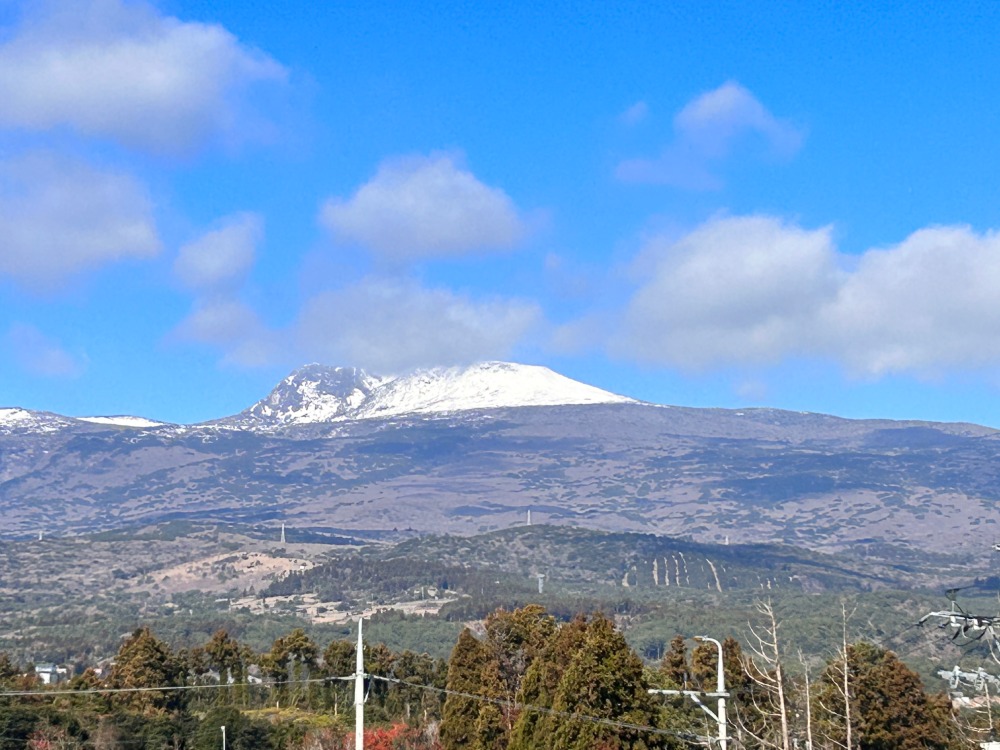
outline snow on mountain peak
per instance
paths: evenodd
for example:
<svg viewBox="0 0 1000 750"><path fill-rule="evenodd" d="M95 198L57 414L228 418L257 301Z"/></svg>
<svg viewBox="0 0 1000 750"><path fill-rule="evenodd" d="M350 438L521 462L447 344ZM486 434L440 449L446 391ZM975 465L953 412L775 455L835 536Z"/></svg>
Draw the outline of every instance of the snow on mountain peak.
<svg viewBox="0 0 1000 750"><path fill-rule="evenodd" d="M377 398L362 405L357 414L358 418L384 417L412 413L437 413L492 408L610 403L627 403L633 400L572 380L545 367L501 362L487 362L467 367L436 368L418 371L411 375L391 380L378 391Z"/></svg>
<svg viewBox="0 0 1000 750"><path fill-rule="evenodd" d="M386 379L370 375L358 368L348 367L327 367L315 364L311 364L297 370L281 381L267 397L245 411L242 416L258 422L273 424L295 424L333 421L346 415L364 403Z"/></svg>
<svg viewBox="0 0 1000 750"><path fill-rule="evenodd" d="M33 411L17 407L0 408L0 433L8 434L15 433L39 433L54 432L68 425L73 424L73 419L46 412Z"/></svg>
<svg viewBox="0 0 1000 750"><path fill-rule="evenodd" d="M441 413L491 408L612 403L630 403L634 400L568 379L545 367L501 362L488 362L466 367L433 368L398 377L383 377L372 375L358 368L309 365L294 372L279 383L269 396L242 413L237 420L240 424L250 423L259 426L273 426L387 417L414 414Z"/></svg>
<svg viewBox="0 0 1000 750"><path fill-rule="evenodd" d="M20 408L14 407L12 408L0 408L0 424L7 425L14 425L30 421L33 415L30 411Z"/></svg>

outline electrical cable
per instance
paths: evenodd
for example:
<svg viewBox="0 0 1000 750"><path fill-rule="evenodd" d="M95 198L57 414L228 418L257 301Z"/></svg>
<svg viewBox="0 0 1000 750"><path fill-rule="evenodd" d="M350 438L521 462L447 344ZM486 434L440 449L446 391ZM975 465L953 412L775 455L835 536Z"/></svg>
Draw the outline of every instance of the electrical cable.
<svg viewBox="0 0 1000 750"><path fill-rule="evenodd" d="M370 679L383 681L458 697L462 697L512 708L551 715L578 721L593 723L620 729L626 729L688 740L701 740L706 739L694 734L661 729L656 727L575 713L524 703L432 686L408 682L400 679L375 675L367 675Z"/></svg>

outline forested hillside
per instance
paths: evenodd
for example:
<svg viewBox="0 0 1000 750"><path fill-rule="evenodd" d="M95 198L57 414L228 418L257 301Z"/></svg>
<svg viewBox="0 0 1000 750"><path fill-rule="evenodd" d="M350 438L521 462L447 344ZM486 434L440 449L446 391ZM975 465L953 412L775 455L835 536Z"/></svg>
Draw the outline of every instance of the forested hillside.
<svg viewBox="0 0 1000 750"><path fill-rule="evenodd" d="M954 712L947 697L927 692L917 674L892 651L867 641L831 643L831 656L817 662L792 653L782 639L782 625L772 606L764 600L756 606L752 640L745 646L730 636L716 643L674 637L660 660L644 661L628 644L612 619L601 613L558 620L539 605L492 612L477 630L463 629L446 660L408 650L394 651L375 641L364 644L366 748L505 749L692 748L713 742L718 726L687 697L650 693L650 689L693 691L714 707L718 658L722 657L729 700L730 747L736 750L790 750L795 747L919 750L956 750L991 734L987 716L977 711ZM144 626L124 639L113 661L54 686L43 686L33 672L0 652L0 750L111 750L115 748L215 750L226 733L226 747L241 750L336 750L353 747L355 641L338 639L319 644L298 628L281 635L264 651L256 651L221 629L200 646L175 650Z"/></svg>

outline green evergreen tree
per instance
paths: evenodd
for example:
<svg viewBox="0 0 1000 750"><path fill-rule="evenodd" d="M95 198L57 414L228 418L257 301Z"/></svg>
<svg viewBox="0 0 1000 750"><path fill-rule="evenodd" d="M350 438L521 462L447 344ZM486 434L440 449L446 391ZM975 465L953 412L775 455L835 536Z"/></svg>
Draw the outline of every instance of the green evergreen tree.
<svg viewBox="0 0 1000 750"><path fill-rule="evenodd" d="M954 740L949 705L946 697L937 698L926 695L919 676L902 662L894 653L869 643L862 642L847 646L848 687L852 708L854 743L859 750L945 750ZM821 732L833 742L844 744L846 731L843 721L845 710L842 686L843 659L829 662L817 685L816 712Z"/></svg>
<svg viewBox="0 0 1000 750"><path fill-rule="evenodd" d="M209 665L218 671L220 683L225 684L235 681L242 676L242 667L241 650L238 643L233 639L225 629L217 630L203 650Z"/></svg>
<svg viewBox="0 0 1000 750"><path fill-rule="evenodd" d="M254 721L234 707L218 707L209 711L199 724L191 742L191 750L221 750L222 727L225 727L226 739L226 750L270 750L274 747L267 723Z"/></svg>
<svg viewBox="0 0 1000 750"><path fill-rule="evenodd" d="M443 750L460 750L474 747L477 734L477 725L481 701L474 697L479 695L484 668L489 661L488 649L466 628L461 633L449 659L446 687L449 691L443 707L443 716L440 728L440 737Z"/></svg>
<svg viewBox="0 0 1000 750"><path fill-rule="evenodd" d="M475 728L475 738L473 746L476 750L504 750L509 745L509 707L504 704L505 698L500 663L492 657L484 665L480 679L480 692L484 699L480 703Z"/></svg>
<svg viewBox="0 0 1000 750"><path fill-rule="evenodd" d="M530 666L524 678L520 699L522 704L543 709L551 708L560 682L565 671L585 642L589 625L587 619L579 615L570 622L559 628L539 655ZM556 720L552 715L543 711L527 709L521 712L512 731L510 749L515 750L531 750L535 748L550 747Z"/></svg>
<svg viewBox="0 0 1000 750"><path fill-rule="evenodd" d="M108 680L109 688L165 688L184 685L184 666L165 643L156 638L148 627L141 627L125 640L119 650ZM141 691L116 694L116 703L149 714L180 710L183 706L182 691Z"/></svg>
<svg viewBox="0 0 1000 750"><path fill-rule="evenodd" d="M8 705L0 705L0 750L24 750L40 719L36 712L25 707Z"/></svg>
<svg viewBox="0 0 1000 750"><path fill-rule="evenodd" d="M629 646L610 620L599 614L589 624L584 642L567 667L558 686L553 703L555 729L550 747L554 750L582 750L594 747L643 749L666 746L665 736L647 731L595 722L590 717L646 727L655 727L660 711L649 694L642 662Z"/></svg>
<svg viewBox="0 0 1000 750"><path fill-rule="evenodd" d="M17 667L11 660L7 652L0 652L0 686L9 685L12 681L20 672Z"/></svg>
<svg viewBox="0 0 1000 750"><path fill-rule="evenodd" d="M687 659L687 649L685 637L678 634L672 639L660 665L660 674L668 681L670 685L677 689L684 689L686 685L690 671Z"/></svg>
<svg viewBox="0 0 1000 750"><path fill-rule="evenodd" d="M714 691L717 686L718 651L716 646L709 642L699 642L692 652L691 659L691 678L694 688L703 691Z"/></svg>
<svg viewBox="0 0 1000 750"><path fill-rule="evenodd" d="M556 629L555 619L540 605L533 604L514 610L498 609L489 615L485 621L486 643L490 662L484 669L481 680L482 692L495 702L481 706L481 715L478 721L480 745L484 750L508 746L517 714L513 706L522 691L522 683L531 664L543 650Z"/></svg>
<svg viewBox="0 0 1000 750"><path fill-rule="evenodd" d="M355 671L356 647L354 642L346 640L333 640L323 652L323 675L329 678L342 678L352 675ZM338 716L350 706L353 699L353 681L336 679L329 682L325 698L326 706Z"/></svg>

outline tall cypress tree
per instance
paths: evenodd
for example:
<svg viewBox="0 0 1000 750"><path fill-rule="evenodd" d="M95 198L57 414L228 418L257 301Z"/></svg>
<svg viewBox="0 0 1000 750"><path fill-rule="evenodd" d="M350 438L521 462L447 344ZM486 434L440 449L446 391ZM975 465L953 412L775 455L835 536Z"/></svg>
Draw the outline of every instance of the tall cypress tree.
<svg viewBox="0 0 1000 750"><path fill-rule="evenodd" d="M441 744L444 750L460 750L473 747L476 740L481 701L474 697L480 694L482 676L489 659L488 649L466 628L461 633L450 657L446 685L447 690L454 692L448 694L443 707L443 716L440 729Z"/></svg>
<svg viewBox="0 0 1000 750"><path fill-rule="evenodd" d="M109 688L158 688L179 686L184 683L184 666L165 643L156 638L147 626L136 630L120 647L109 680ZM168 691L158 692L125 692L115 697L119 703L149 714L160 713L179 709L183 705L181 692Z"/></svg>
<svg viewBox="0 0 1000 750"><path fill-rule="evenodd" d="M663 736L641 730L595 722L590 717L643 726L656 726L659 710L649 694L642 663L610 620L599 614L590 622L584 642L567 667L558 686L553 703L555 729L550 747L554 750L583 750L598 747L647 749L666 745ZM580 718L558 714L579 714Z"/></svg>
<svg viewBox="0 0 1000 750"><path fill-rule="evenodd" d="M687 658L687 651L685 638L678 634L671 641L667 652L664 656L660 666L660 672L676 689L684 689L690 673Z"/></svg>
<svg viewBox="0 0 1000 750"><path fill-rule="evenodd" d="M551 708L561 680L566 669L585 643L589 624L583 616L577 616L574 620L560 627L528 669L522 687L520 702L529 706L545 709ZM529 708L521 711L512 733L510 750L531 750L550 746L556 720L551 714Z"/></svg>
<svg viewBox="0 0 1000 750"><path fill-rule="evenodd" d="M855 747L864 750L946 750L951 742L953 730L949 715L950 707L946 698L939 699L926 695L919 676L907 666L892 652L863 641L847 647L848 682L852 711ZM816 702L821 731L833 741L843 744L846 731L843 725L844 697L841 685L843 663L829 663L819 681Z"/></svg>

